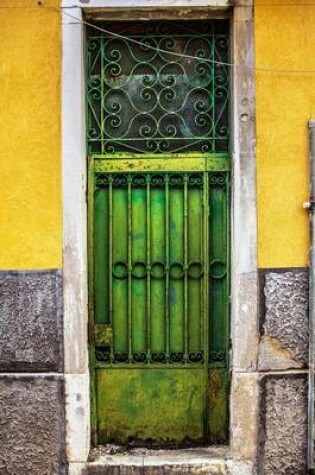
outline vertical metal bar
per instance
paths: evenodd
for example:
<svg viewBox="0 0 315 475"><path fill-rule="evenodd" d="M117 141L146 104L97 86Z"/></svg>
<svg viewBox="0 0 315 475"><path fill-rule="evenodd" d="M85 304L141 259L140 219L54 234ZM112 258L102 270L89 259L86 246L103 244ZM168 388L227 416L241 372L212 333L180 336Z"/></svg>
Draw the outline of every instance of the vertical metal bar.
<svg viewBox="0 0 315 475"><path fill-rule="evenodd" d="M211 106L213 134L215 150L216 148L216 108L215 97L216 99L215 82L216 67L215 56L215 39L214 34L212 34L211 41L211 83L210 81L211 86L210 99L212 107Z"/></svg>
<svg viewBox="0 0 315 475"><path fill-rule="evenodd" d="M209 241L208 243L209 235L210 208L209 201L209 186L208 173L204 172L204 193L203 197L204 205L203 243L204 263L203 308L204 306L203 323L203 334L204 342L203 340L204 356L204 415L205 413L204 422L204 439L207 440L208 436L208 426L209 422L208 405L208 381L209 377L208 372L209 350Z"/></svg>
<svg viewBox="0 0 315 475"><path fill-rule="evenodd" d="M128 224L127 241L128 263L128 359L130 363L132 360L132 190L131 175L128 175Z"/></svg>
<svg viewBox="0 0 315 475"><path fill-rule="evenodd" d="M308 383L308 451L307 455L308 469L308 475L315 474L314 465L314 387L315 353L314 355L315 337L314 333L315 331L315 291L314 287L315 283L315 225L314 221L315 215L315 120L310 120L308 124L309 130L309 157L310 179L310 200L308 204L309 212L310 244L309 287L309 360Z"/></svg>
<svg viewBox="0 0 315 475"><path fill-rule="evenodd" d="M231 246L231 184L231 177L230 172L227 172L227 187L226 194L227 192L226 200L227 198L226 213L226 223L227 232L226 230L227 242L227 253L226 257L227 269L227 282L226 284L227 288L226 295L227 317L226 328L226 352L227 370L229 370L230 364L229 344L230 340L230 329L231 321L230 323L231 307Z"/></svg>
<svg viewBox="0 0 315 475"><path fill-rule="evenodd" d="M101 58L100 57L101 65L101 93L100 106L101 120L100 124L101 136L101 153L104 153L104 129L103 131L104 123L104 114L103 99L105 94L104 87L105 83L104 78L105 74L104 67L105 55L103 50L105 47L104 40L105 39L101 38L101 52L100 50Z"/></svg>
<svg viewBox="0 0 315 475"><path fill-rule="evenodd" d="M188 317L188 175L186 172L184 175L184 360L188 362L188 344L189 340Z"/></svg>
<svg viewBox="0 0 315 475"><path fill-rule="evenodd" d="M202 201L202 211L201 224L200 241L201 263L202 261L203 274L200 283L200 299L201 305L200 312L201 310L200 321L200 344L202 351L203 349L204 358L206 357L204 353L204 339L205 331L204 327L205 313L205 304L204 300L206 272L205 242L205 216L208 212L208 207L206 206L205 193L205 188L206 186L204 174L203 172L203 178Z"/></svg>
<svg viewBox="0 0 315 475"><path fill-rule="evenodd" d="M113 257L113 179L112 175L109 175L109 263L108 274L109 296L109 323L112 327L114 333L113 322L113 281L112 277ZM110 360L113 361L114 349L114 338L110 350Z"/></svg>
<svg viewBox="0 0 315 475"><path fill-rule="evenodd" d="M170 349L170 310L169 306L170 298L169 300L170 279L169 275L170 263L170 247L169 224L169 174L166 174L165 179L165 245L166 254L165 259L165 278L166 282L165 295L165 321L166 329L165 327L166 351L166 356L167 360L169 359Z"/></svg>
<svg viewBox="0 0 315 475"><path fill-rule="evenodd" d="M96 364L95 355L94 328L94 250L94 191L95 193L94 184L94 159L89 157L88 166L88 238L88 298L89 318L88 322L89 344L90 377L91 413L91 420L93 444L98 445L97 422L97 412L95 364Z"/></svg>
<svg viewBox="0 0 315 475"><path fill-rule="evenodd" d="M147 354L148 361L150 361L151 347L151 271L150 273L151 267L151 211L150 188L150 176L148 173L147 177L146 190L146 207L147 215L146 220L147 230L146 235L147 257L146 261L147 267L147 307L146 311L147 315L147 342L146 346Z"/></svg>

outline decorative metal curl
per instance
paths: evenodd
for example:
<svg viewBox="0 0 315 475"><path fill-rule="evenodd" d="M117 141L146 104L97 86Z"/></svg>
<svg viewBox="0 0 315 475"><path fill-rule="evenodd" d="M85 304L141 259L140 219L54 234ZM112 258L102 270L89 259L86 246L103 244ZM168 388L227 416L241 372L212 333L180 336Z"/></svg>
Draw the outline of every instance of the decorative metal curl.
<svg viewBox="0 0 315 475"><path fill-rule="evenodd" d="M89 151L93 153L136 152L162 153L167 152L194 151L207 152L228 151L229 128L228 124L229 72L227 66L211 64L211 59L219 63L228 61L228 26L219 28L217 33L214 22L210 27L199 22L186 24L170 22L166 25L158 22L147 25L139 23L140 28L128 27L122 38L109 34L102 34L88 39L87 50L87 79L88 133ZM129 42L129 36L136 39L140 45ZM192 57L188 61L186 54Z"/></svg>
<svg viewBox="0 0 315 475"><path fill-rule="evenodd" d="M209 182L210 186L216 186L223 187L227 185L228 183L228 175L223 173L211 173L209 178Z"/></svg>
<svg viewBox="0 0 315 475"><path fill-rule="evenodd" d="M131 182L133 186L138 187L144 187L146 184L146 175L144 174L134 174L136 175L132 175L132 178Z"/></svg>
<svg viewBox="0 0 315 475"><path fill-rule="evenodd" d="M221 352L210 352L209 357L209 362L224 362L226 358L226 356L224 352L220 351Z"/></svg>
<svg viewBox="0 0 315 475"><path fill-rule="evenodd" d="M142 352L135 352L134 354L133 352L132 358L133 362L138 363L145 363L147 361L147 357L146 353Z"/></svg>
<svg viewBox="0 0 315 475"><path fill-rule="evenodd" d="M126 352L115 352L114 355L114 362L119 363L127 363L128 361L128 353Z"/></svg>
<svg viewBox="0 0 315 475"><path fill-rule="evenodd" d="M184 182L184 176L179 174L170 174L169 178L169 182L170 186L174 187L183 186Z"/></svg>
<svg viewBox="0 0 315 475"><path fill-rule="evenodd" d="M96 347L95 350L95 357L97 361L100 361L106 363L110 363L111 361L111 359L109 351L105 349Z"/></svg>
<svg viewBox="0 0 315 475"><path fill-rule="evenodd" d="M151 362L154 363L165 363L166 361L166 356L164 352L153 352L151 355Z"/></svg>
<svg viewBox="0 0 315 475"><path fill-rule="evenodd" d="M195 352L190 352L188 356L188 361L192 363L202 363L204 362L203 353L202 351L197 351Z"/></svg>
<svg viewBox="0 0 315 475"><path fill-rule="evenodd" d="M203 174L201 173L195 173L193 174L189 174L188 177L188 185L191 187L201 187L203 184Z"/></svg>
<svg viewBox="0 0 315 475"><path fill-rule="evenodd" d="M165 175L161 174L154 174L150 176L152 177L151 178L150 183L152 187L164 187L165 181Z"/></svg>
<svg viewBox="0 0 315 475"><path fill-rule="evenodd" d="M180 363L184 362L184 353L182 352L171 352L169 358L171 363Z"/></svg>

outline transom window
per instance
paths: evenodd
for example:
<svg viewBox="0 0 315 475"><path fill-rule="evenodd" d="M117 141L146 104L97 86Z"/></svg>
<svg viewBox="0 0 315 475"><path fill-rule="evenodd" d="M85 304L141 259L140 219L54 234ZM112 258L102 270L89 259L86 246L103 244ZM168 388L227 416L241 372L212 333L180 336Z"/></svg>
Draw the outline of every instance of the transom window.
<svg viewBox="0 0 315 475"><path fill-rule="evenodd" d="M91 30L87 44L88 64L87 92L88 106L88 127L87 134L89 153L115 153L224 152L228 150L228 106L229 90L228 51L228 21L207 22L197 21L174 22L132 22L99 25L109 33Z"/></svg>

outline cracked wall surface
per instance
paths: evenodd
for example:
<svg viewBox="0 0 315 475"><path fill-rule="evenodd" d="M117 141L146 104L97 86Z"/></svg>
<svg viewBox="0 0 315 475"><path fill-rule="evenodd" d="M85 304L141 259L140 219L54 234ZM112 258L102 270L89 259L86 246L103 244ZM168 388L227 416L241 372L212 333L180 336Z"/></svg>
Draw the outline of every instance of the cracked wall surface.
<svg viewBox="0 0 315 475"><path fill-rule="evenodd" d="M39 271L0 271L0 455L0 475L63 475L65 471L65 448L63 379L62 322L62 276L60 271L55 270Z"/></svg>
<svg viewBox="0 0 315 475"><path fill-rule="evenodd" d="M5 371L54 371L59 372L63 370L62 338L62 280L60 271L25 271L15 272L1 271L0 276L0 316L1 320L0 329L0 370Z"/></svg>
<svg viewBox="0 0 315 475"><path fill-rule="evenodd" d="M63 383L62 378L58 376L8 376L0 375L0 475L65 475L64 454L64 448Z"/></svg>
<svg viewBox="0 0 315 475"><path fill-rule="evenodd" d="M261 312L262 316L262 333L260 341L259 362L259 368L261 371L270 370L279 370L303 368L307 365L308 357L308 274L306 270L296 269L287 270L263 271L262 278L263 293L261 298L262 304Z"/></svg>
<svg viewBox="0 0 315 475"><path fill-rule="evenodd" d="M305 475L306 471L307 439L307 384L305 375L276 375L272 376L265 376L261 382L261 424L260 441L261 445L260 454L260 474L269 475Z"/></svg>
<svg viewBox="0 0 315 475"><path fill-rule="evenodd" d="M302 371L307 367L308 355L308 273L305 269L285 269L261 270L261 331L259 351L260 391L259 475L305 475L306 471L307 437L307 375ZM268 375L263 374L268 371Z"/></svg>
<svg viewBox="0 0 315 475"><path fill-rule="evenodd" d="M296 361L306 363L308 358L308 275L306 271L300 272L298 271L294 272L290 271L282 273L271 272L266 274L265 291L266 312L265 316L264 329L265 335L276 337L283 346L290 349L293 353L293 357Z"/></svg>

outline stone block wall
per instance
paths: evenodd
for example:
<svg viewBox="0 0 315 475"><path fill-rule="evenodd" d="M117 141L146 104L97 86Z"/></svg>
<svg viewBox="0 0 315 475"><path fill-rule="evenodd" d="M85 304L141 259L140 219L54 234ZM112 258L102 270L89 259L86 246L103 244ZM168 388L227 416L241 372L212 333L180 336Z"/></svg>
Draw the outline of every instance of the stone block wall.
<svg viewBox="0 0 315 475"><path fill-rule="evenodd" d="M307 455L307 371L308 349L308 272L304 269L279 269L267 270L260 270L260 337L259 354L260 392L259 470L259 475L304 475L307 469L306 465Z"/></svg>
<svg viewBox="0 0 315 475"><path fill-rule="evenodd" d="M4 475L63 475L65 471L64 391L63 370L62 321L62 279L60 271L51 270L47 271L0 271L0 449L0 473Z"/></svg>

